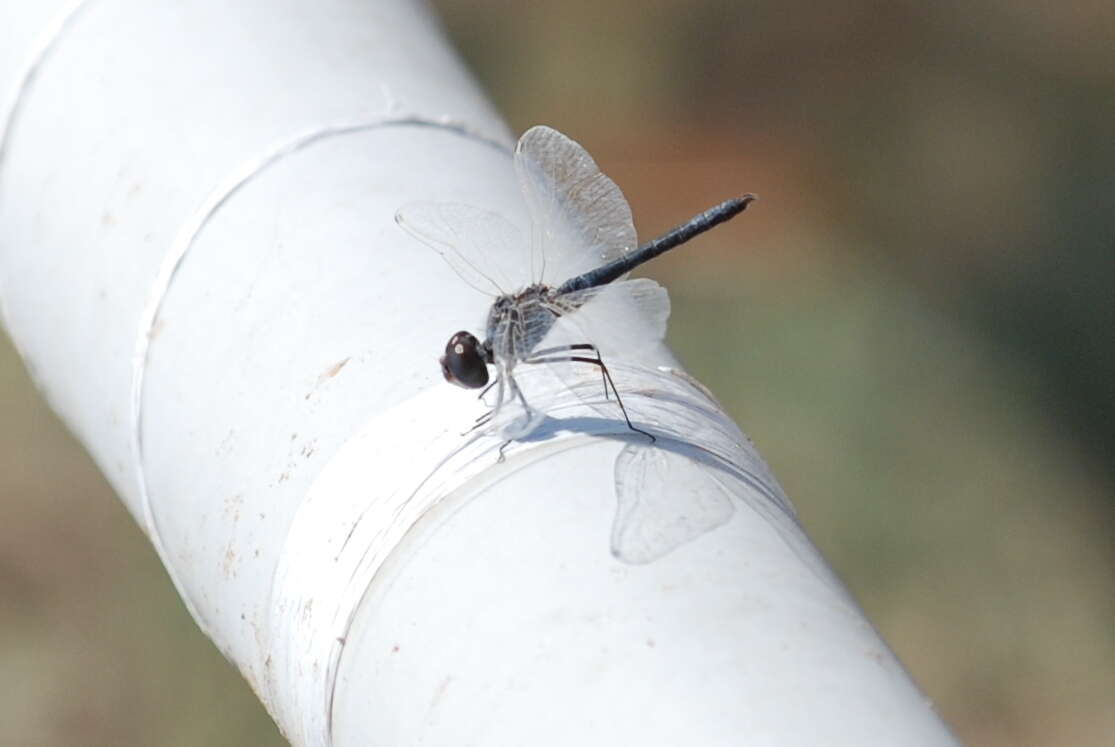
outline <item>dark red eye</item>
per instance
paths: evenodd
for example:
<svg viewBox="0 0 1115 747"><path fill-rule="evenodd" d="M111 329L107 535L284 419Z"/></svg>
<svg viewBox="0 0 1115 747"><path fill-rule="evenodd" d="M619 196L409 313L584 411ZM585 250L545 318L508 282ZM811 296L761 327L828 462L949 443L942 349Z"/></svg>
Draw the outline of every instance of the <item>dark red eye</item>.
<svg viewBox="0 0 1115 747"><path fill-rule="evenodd" d="M480 388L487 385L489 376L484 354L480 344L476 337L465 331L460 331L452 336L446 346L445 355L440 359L443 375L447 381L468 388Z"/></svg>

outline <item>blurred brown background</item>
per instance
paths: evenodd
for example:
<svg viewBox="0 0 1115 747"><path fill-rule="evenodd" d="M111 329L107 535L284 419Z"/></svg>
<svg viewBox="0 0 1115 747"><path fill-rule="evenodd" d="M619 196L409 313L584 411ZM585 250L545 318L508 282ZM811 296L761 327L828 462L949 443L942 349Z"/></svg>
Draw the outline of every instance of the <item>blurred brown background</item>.
<svg viewBox="0 0 1115 747"><path fill-rule="evenodd" d="M747 214L649 270L672 290L671 342L692 371L718 394L775 469L816 541L958 735L970 745L1110 745L1115 738L1115 381L1113 197L1115 193L1115 4L1099 1L844 2L826 8L802 1L636 0L545 2L440 0L448 31L516 129L549 123L582 142L629 196L642 237L654 235L726 196L754 190L763 199ZM45 408L6 341L0 355L0 496L0 663L6 694L0 703L0 745L224 745L284 743L238 676L195 630L138 530L84 454Z"/></svg>

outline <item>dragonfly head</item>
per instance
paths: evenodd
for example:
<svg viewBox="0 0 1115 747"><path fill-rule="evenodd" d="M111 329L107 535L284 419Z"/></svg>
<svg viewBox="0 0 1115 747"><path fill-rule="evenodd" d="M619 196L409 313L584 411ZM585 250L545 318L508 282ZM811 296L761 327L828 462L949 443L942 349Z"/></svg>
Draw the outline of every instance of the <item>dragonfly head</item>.
<svg viewBox="0 0 1115 747"><path fill-rule="evenodd" d="M480 388L486 386L489 380L486 351L478 339L467 331L461 331L454 334L447 343L444 356L440 358L443 375L448 382L467 388Z"/></svg>

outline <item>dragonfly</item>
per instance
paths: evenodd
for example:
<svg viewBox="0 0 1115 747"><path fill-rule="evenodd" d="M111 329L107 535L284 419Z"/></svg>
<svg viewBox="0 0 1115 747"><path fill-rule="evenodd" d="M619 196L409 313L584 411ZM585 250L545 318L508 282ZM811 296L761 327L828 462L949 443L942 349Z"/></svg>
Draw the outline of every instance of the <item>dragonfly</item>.
<svg viewBox="0 0 1115 747"><path fill-rule="evenodd" d="M631 422L604 356L663 338L670 304L665 289L652 280L625 278L631 270L742 213L757 198L750 193L718 204L660 236L640 245L637 241L630 208L621 191L578 143L548 126L534 126L521 136L514 152L513 164L531 222L530 240L503 215L465 204L422 202L405 205L394 215L398 226L437 252L466 283L493 298L482 338L462 329L449 338L439 364L446 381L470 389L482 389L481 399L495 386L494 402L473 428L492 423L509 403L517 403L523 412L502 431L508 442L528 436L545 417L545 410L530 404L515 374L527 366L584 364L600 371L606 400L611 389L627 427L654 442L655 436ZM523 250L528 250L530 277L514 282L515 268L524 266Z"/></svg>

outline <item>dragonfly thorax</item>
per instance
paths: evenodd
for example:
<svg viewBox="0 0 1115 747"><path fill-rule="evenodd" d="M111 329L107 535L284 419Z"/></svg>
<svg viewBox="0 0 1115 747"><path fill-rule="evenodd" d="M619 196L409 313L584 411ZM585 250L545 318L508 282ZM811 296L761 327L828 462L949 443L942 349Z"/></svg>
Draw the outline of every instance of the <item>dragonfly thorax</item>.
<svg viewBox="0 0 1115 747"><path fill-rule="evenodd" d="M553 326L560 313L560 305L556 298L556 291L551 287L541 284L533 284L515 293L498 297L490 309L487 322L485 345L492 355L492 362L510 368L517 362L526 360Z"/></svg>

